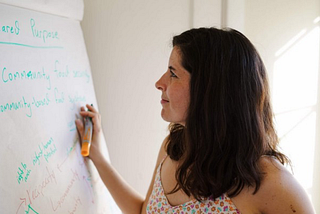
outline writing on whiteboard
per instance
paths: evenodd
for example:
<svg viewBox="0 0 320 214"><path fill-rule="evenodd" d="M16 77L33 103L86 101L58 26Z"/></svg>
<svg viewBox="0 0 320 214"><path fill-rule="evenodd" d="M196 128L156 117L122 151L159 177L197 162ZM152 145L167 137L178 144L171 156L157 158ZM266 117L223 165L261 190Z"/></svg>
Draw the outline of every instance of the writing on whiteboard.
<svg viewBox="0 0 320 214"><path fill-rule="evenodd" d="M21 167L18 167L18 171L17 174L18 172L17 180L19 184L24 181L24 182L28 182L27 181L31 172L31 170L27 168L27 165L26 164L21 162Z"/></svg>
<svg viewBox="0 0 320 214"><path fill-rule="evenodd" d="M58 33L57 31L53 31L45 29L41 29L41 30L36 27L36 23L34 19L32 17L30 20L30 24L32 32L33 37L35 37L41 39L44 43L49 39L55 40L58 39L59 41Z"/></svg>
<svg viewBox="0 0 320 214"><path fill-rule="evenodd" d="M51 83L50 76L48 73L48 72L47 70L46 72L44 67L39 71L35 71L30 69L28 70L26 69L18 71L12 71L8 69L6 68L8 67L3 67L2 72L1 78L3 83L7 83L19 80L42 80L42 79L47 81L47 89L50 90L51 88Z"/></svg>
<svg viewBox="0 0 320 214"><path fill-rule="evenodd" d="M40 165L41 161L41 158L44 158L46 162L49 162L50 158L55 154L57 150L56 146L52 137L50 137L50 139L45 143L42 142L39 146L38 144L38 150L33 154L35 154L33 160L33 165L37 165L36 164Z"/></svg>
<svg viewBox="0 0 320 214"><path fill-rule="evenodd" d="M1 30L4 33L8 33L12 34L19 35L20 31L19 22L17 21L14 22L16 23L12 26L13 25L2 25Z"/></svg>

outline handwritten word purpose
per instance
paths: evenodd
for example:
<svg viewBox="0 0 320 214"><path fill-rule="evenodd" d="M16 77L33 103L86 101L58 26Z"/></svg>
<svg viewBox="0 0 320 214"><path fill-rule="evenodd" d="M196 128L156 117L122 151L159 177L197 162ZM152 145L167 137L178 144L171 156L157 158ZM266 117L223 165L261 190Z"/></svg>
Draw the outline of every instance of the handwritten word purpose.
<svg viewBox="0 0 320 214"><path fill-rule="evenodd" d="M46 29L42 29L40 30L36 28L36 23L34 19L32 17L30 20L30 24L33 36L34 37L42 39L44 43L49 39L58 39L59 41L58 32L56 31L51 31Z"/></svg>

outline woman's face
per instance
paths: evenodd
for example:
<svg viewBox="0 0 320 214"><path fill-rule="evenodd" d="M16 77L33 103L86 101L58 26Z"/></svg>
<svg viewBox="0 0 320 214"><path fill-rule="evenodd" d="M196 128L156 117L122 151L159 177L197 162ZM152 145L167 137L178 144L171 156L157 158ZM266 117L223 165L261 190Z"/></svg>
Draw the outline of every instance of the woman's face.
<svg viewBox="0 0 320 214"><path fill-rule="evenodd" d="M162 109L161 114L162 118L166 121L180 124L184 126L186 121L187 113L190 101L190 96L189 87L191 75L187 70L185 70L181 64L181 59L178 47L174 47L171 53L169 60L168 69L156 83L155 85L162 93L161 99Z"/></svg>

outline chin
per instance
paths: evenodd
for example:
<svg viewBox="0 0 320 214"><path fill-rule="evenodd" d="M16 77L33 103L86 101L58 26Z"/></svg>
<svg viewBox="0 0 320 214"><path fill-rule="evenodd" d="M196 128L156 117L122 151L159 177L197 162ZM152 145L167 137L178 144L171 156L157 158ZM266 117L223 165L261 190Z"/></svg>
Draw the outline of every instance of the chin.
<svg viewBox="0 0 320 214"><path fill-rule="evenodd" d="M169 118L167 118L163 116L162 115L162 119L167 122L177 124L181 124L179 125L185 126L185 122L177 121L178 120L173 120Z"/></svg>
<svg viewBox="0 0 320 214"><path fill-rule="evenodd" d="M164 110L161 111L161 116L164 121L171 123L179 124L183 126L185 126L185 120L176 118L173 118L169 115L165 114Z"/></svg>
<svg viewBox="0 0 320 214"><path fill-rule="evenodd" d="M164 121L171 123L172 121L169 119L163 116L161 116Z"/></svg>

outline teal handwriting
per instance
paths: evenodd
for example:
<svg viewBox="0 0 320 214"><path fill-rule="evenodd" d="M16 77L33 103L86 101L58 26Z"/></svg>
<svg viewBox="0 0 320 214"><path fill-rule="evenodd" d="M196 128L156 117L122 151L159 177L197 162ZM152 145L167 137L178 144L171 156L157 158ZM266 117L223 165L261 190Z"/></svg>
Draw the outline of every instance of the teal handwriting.
<svg viewBox="0 0 320 214"><path fill-rule="evenodd" d="M20 80L47 80L48 84L47 89L49 90L51 89L51 85L50 74L46 73L44 68L43 66L41 71L24 70L20 71L8 71L7 67L3 67L1 77L3 82L6 83L15 81Z"/></svg>
<svg viewBox="0 0 320 214"><path fill-rule="evenodd" d="M42 145L44 149L48 149L49 146L52 145L53 141L53 139L51 136L50 139L44 144L42 141Z"/></svg>
<svg viewBox="0 0 320 214"><path fill-rule="evenodd" d="M72 121L68 123L69 131L71 132L76 130L75 122L73 121Z"/></svg>
<svg viewBox="0 0 320 214"><path fill-rule="evenodd" d="M55 100L57 104L64 103L64 93L59 91L55 86L54 92L55 98Z"/></svg>
<svg viewBox="0 0 320 214"><path fill-rule="evenodd" d="M18 169L17 174L18 172L17 180L19 184L24 181L24 182L28 182L27 181L31 172L31 170L29 169L27 169L27 165L21 162L21 167L18 167Z"/></svg>
<svg viewBox="0 0 320 214"><path fill-rule="evenodd" d="M48 39L56 40L54 39L58 39L59 41L58 33L57 31L53 31L45 29L38 30L40 29L36 28L36 23L34 19L32 17L30 20L30 24L33 37L39 38L43 40L44 44Z"/></svg>
<svg viewBox="0 0 320 214"><path fill-rule="evenodd" d="M3 104L0 105L0 111L1 113L9 111L16 111L22 109L26 109L30 111L27 113L26 114L27 117L31 117L32 115L32 111L31 104L27 102L23 95L22 99L21 99L17 101L10 102Z"/></svg>
<svg viewBox="0 0 320 214"><path fill-rule="evenodd" d="M90 79L90 76L88 72L86 71L88 70L80 71L73 70L73 77L76 78L86 78L86 82L89 83Z"/></svg>
<svg viewBox="0 0 320 214"><path fill-rule="evenodd" d="M50 158L56 153L57 149L55 144L53 144L53 148L51 147L50 146L50 150L44 153L44 157L47 163L49 162L49 158Z"/></svg>
<svg viewBox="0 0 320 214"><path fill-rule="evenodd" d="M38 144L38 149L39 150L35 151L33 159L33 165L40 165L41 163L41 158L44 158L47 163L49 163L49 159L57 152L57 150L56 146L52 137L51 137L46 141L48 142L44 143L42 142L39 146Z"/></svg>
<svg viewBox="0 0 320 214"><path fill-rule="evenodd" d="M86 97L78 94L78 93L77 91L75 95L69 95L68 98L69 96L69 101L72 105L71 111L72 110L75 108L75 104L79 102L86 102Z"/></svg>
<svg viewBox="0 0 320 214"><path fill-rule="evenodd" d="M74 140L73 145L68 149L67 150L67 156L69 156L69 155L73 150L76 146L77 144L78 146L78 140L76 140L78 139Z"/></svg>
<svg viewBox="0 0 320 214"><path fill-rule="evenodd" d="M40 214L32 208L30 204L28 206L28 210L25 210L25 213L27 214L31 213L29 212L31 211L36 214Z"/></svg>
<svg viewBox="0 0 320 214"><path fill-rule="evenodd" d="M38 163L39 166L40 164L40 159L43 155L43 151L41 147L39 146L41 145L38 145L39 151L37 152L36 150L35 155L33 159L33 165L36 165Z"/></svg>
<svg viewBox="0 0 320 214"><path fill-rule="evenodd" d="M63 49L63 47L61 46L39 46L26 44L13 42L8 42L0 41L0 44L8 45L12 45L24 47L38 49Z"/></svg>
<svg viewBox="0 0 320 214"><path fill-rule="evenodd" d="M48 106L50 103L50 101L48 93L46 93L46 97L39 100L36 100L34 96L33 99L32 105L33 104L34 104L36 108L37 107L38 108L44 106Z"/></svg>
<svg viewBox="0 0 320 214"><path fill-rule="evenodd" d="M19 35L20 31L19 22L17 21L16 20L14 26L7 25L3 25L1 28L1 31L4 33L9 33L17 35Z"/></svg>
<svg viewBox="0 0 320 214"><path fill-rule="evenodd" d="M32 98L32 102L28 102L24 96L19 100L11 101L13 102L8 102L1 104L0 105L0 113L4 113L10 111L17 111L25 109L27 110L26 116L28 117L32 117L33 113L32 109L35 108L37 109L43 107L49 106L51 103L51 101L49 97L49 93L46 93L44 97L43 95L42 98L37 97L33 96Z"/></svg>
<svg viewBox="0 0 320 214"><path fill-rule="evenodd" d="M66 70L65 71L61 71L58 69L58 65L61 63L57 60L55 62L54 70L55 74L56 72L57 78L65 78L69 77L69 72L70 74L68 67L69 66L66 66Z"/></svg>

